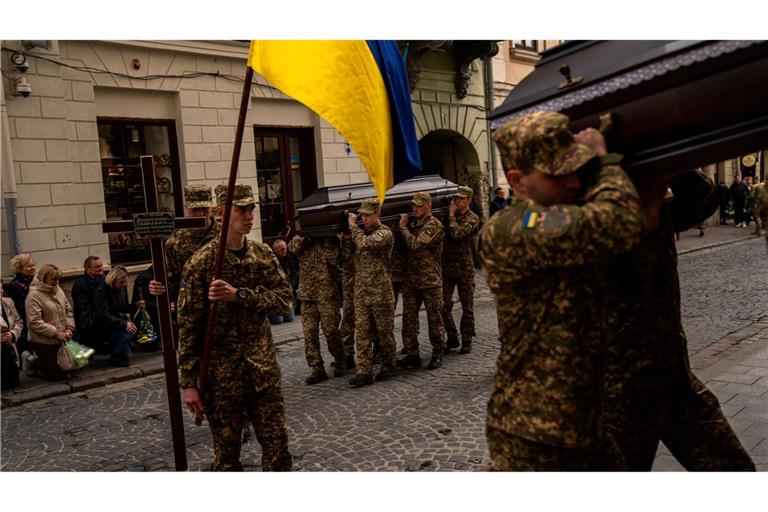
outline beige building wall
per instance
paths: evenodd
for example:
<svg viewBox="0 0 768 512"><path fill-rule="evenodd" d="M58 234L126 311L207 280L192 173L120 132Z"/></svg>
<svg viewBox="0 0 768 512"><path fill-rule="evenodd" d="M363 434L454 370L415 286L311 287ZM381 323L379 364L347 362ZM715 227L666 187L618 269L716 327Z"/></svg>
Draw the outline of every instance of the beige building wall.
<svg viewBox="0 0 768 512"><path fill-rule="evenodd" d="M492 59L493 93L493 108L500 106L514 87L520 83L525 77L533 71L536 64L540 59L540 53L515 48L512 40L499 41L500 52ZM508 185L498 152L494 150L496 175L496 183L504 185ZM560 44L563 40L538 40L539 48L543 51L550 49Z"/></svg>
<svg viewBox="0 0 768 512"><path fill-rule="evenodd" d="M109 260L108 240L100 225L106 219L97 126L97 116L175 120L180 161L181 185L201 183L214 187L228 178L243 82L209 75L182 79L171 76L201 72L244 77L248 43L196 41L53 41L50 50L35 48L28 52L74 66L106 70L126 77L80 71L31 57L25 78L33 86L32 94L26 98L15 95L15 82L3 77L4 109L7 114L18 200L18 235L22 251L31 253L39 265L52 262L70 274L81 273L83 260L91 253ZM310 110L268 86L262 77L255 75L238 172L239 180L257 188L253 126L315 127L318 186L368 182L368 176L354 152L347 156L341 136ZM7 230L3 214L1 246L2 276L10 276ZM20 41L2 41L3 49L21 49ZM259 219L250 237L260 238ZM167 78L140 80L145 75L163 75ZM20 75L12 67L6 75ZM7 61L7 52L3 52L4 65Z"/></svg>

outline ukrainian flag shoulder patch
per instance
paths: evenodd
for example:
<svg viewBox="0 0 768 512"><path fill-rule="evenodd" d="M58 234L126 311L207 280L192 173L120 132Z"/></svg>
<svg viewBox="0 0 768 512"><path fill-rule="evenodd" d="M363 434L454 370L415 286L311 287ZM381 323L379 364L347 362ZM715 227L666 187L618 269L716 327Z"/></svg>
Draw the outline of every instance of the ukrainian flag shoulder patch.
<svg viewBox="0 0 768 512"><path fill-rule="evenodd" d="M524 213L523 220L523 227L527 229L533 229L536 225L540 215L537 211L528 210Z"/></svg>

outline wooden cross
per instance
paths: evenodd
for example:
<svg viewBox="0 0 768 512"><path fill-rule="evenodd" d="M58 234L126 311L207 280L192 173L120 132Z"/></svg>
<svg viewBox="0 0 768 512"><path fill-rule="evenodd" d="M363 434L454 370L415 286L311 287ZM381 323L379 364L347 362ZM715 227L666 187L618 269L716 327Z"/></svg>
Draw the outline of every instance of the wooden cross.
<svg viewBox="0 0 768 512"><path fill-rule="evenodd" d="M102 222L103 233L132 232L143 222L142 231L136 230L137 235L156 228L150 239L154 278L167 288L164 246L164 239L170 235L174 228L206 228L206 219L199 217L176 217L166 212L159 212L153 156L141 156L142 175L145 195L146 214L138 214L136 222L127 220ZM176 471L186 471L187 467L183 421L170 309L168 293L157 296L158 314L167 388ZM159 226L146 225L154 223Z"/></svg>

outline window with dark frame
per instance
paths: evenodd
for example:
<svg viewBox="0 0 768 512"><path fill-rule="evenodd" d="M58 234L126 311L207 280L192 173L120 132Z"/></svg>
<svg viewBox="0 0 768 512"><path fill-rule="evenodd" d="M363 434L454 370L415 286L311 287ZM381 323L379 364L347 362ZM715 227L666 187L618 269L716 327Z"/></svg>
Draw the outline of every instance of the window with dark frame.
<svg viewBox="0 0 768 512"><path fill-rule="evenodd" d="M539 40L513 40L514 49L519 50L523 50L533 52L539 52Z"/></svg>
<svg viewBox="0 0 768 512"><path fill-rule="evenodd" d="M254 135L257 181L261 226L261 237L264 242L270 244L276 239L285 237L288 232L294 232L296 208L299 202L317 189L317 174L314 153L314 131L310 128L254 127Z"/></svg>
<svg viewBox="0 0 768 512"><path fill-rule="evenodd" d="M140 161L141 156L150 155L154 157L159 206L161 210L172 212L176 215L183 215L183 197L178 160L178 147L174 121L115 118L97 118L105 208L107 220L132 220L132 214L145 212L145 200ZM132 232L109 233L110 263L115 264L136 264L149 262L151 258L148 240L137 239Z"/></svg>

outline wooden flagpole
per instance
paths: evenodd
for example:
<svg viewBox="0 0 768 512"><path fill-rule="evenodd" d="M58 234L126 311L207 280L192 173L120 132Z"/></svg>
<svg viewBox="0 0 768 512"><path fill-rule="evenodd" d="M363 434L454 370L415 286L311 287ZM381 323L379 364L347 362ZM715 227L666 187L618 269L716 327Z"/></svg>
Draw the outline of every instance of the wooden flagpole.
<svg viewBox="0 0 768 512"><path fill-rule="evenodd" d="M237 127L224 209L220 236L213 279L220 279L226 245L232 205L232 198L236 181L245 123L253 75L253 68L247 66L240 107ZM212 303L209 307L208 317L206 327L206 335L201 364L199 380L199 393L202 400L207 382L208 371L215 319L217 312L218 303ZM197 416L195 421L198 426L202 423L202 416Z"/></svg>

